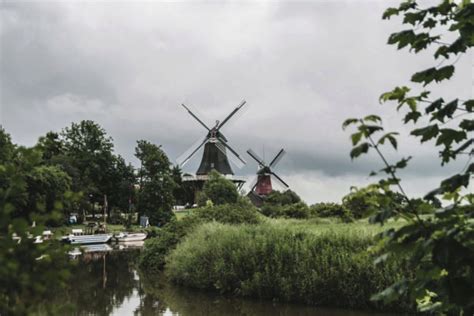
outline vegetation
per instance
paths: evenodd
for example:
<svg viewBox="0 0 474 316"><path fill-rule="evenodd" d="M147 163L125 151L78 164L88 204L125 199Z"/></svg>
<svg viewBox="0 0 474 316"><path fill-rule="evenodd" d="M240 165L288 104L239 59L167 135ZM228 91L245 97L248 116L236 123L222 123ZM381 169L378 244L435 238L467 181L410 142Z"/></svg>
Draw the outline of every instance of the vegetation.
<svg viewBox="0 0 474 316"><path fill-rule="evenodd" d="M371 221L384 224L388 218L404 218L408 223L399 229L389 229L382 235L377 262L381 263L393 257L408 256L410 269L414 272L414 278L403 277L373 297L374 300L381 300L387 303L407 294L417 305L419 311L465 315L472 315L474 311L474 245L472 241L474 236L474 194L466 191L474 170L474 164L470 161L474 152L474 140L468 134L474 130L472 115L474 108L474 100L448 99L430 99L431 91L400 86L380 96L381 102L394 101L397 105L397 110L406 110L403 120L404 124L414 124L411 135L420 139L422 143L435 140L435 146L440 148L439 155L442 166L462 157L466 158L465 167L441 182L439 186L426 194L422 201L412 202L405 192L398 174L399 170L406 167L411 157L406 157L394 163L387 161L383 145L389 144L397 149L397 132L390 132L380 135L384 130L381 124L381 118L375 115L369 115L363 118L348 119L342 126L356 125L357 131L351 135L353 146L350 157L355 158L370 151L376 153L385 165L379 172L383 177L370 187L376 188L381 197L372 210ZM405 47L416 53L429 49L433 54L437 66L416 72L411 78L412 82L423 86L448 80L454 75L456 61L474 45L474 4L469 1L442 1L437 5L423 8L414 0L403 1L398 7L386 9L383 19L399 15L403 17L404 30L390 35L388 43L401 49ZM429 216L419 216L431 210L427 205L436 210ZM397 197L401 195L405 203L401 206Z"/></svg>
<svg viewBox="0 0 474 316"><path fill-rule="evenodd" d="M0 314L5 315L13 314L24 315L36 311L39 304L63 288L69 275L67 256L65 249L59 242L53 241L42 244L35 244L32 237L40 235L46 223L57 220L61 215L63 205L73 201L74 196L63 189L59 190L57 186L70 182L69 178L60 170L42 165L40 153L35 149L19 147L12 144L10 137L4 130L0 128L0 198L0 285ZM55 306L49 304L45 309L46 313L51 313L55 310ZM36 227L31 227L34 222Z"/></svg>
<svg viewBox="0 0 474 316"><path fill-rule="evenodd" d="M216 171L212 170L209 174L209 178L204 185L203 188L198 197L198 206L206 206L207 201L211 201L215 205L219 205L229 203L233 203L237 202L239 195L238 191L235 185L230 181L226 179Z"/></svg>
<svg viewBox="0 0 474 316"><path fill-rule="evenodd" d="M169 221L174 216L172 209L174 202L173 190L175 189L176 185L173 179L170 167L170 161L164 152L160 147L143 140L137 141L136 156L140 161L141 166L138 172L139 181L138 202L138 206L139 214L148 215L151 225L163 225Z"/></svg>
<svg viewBox="0 0 474 316"><path fill-rule="evenodd" d="M408 274L400 262L388 261L378 268L373 265L373 257L366 249L373 244L375 230L355 224L325 224L309 225L307 221L296 221L279 220L257 225L226 225L218 223L208 223L200 226L186 237L167 258L166 273L176 283L201 289L211 289L226 293L284 301L300 302L316 305L361 308L382 308L381 304L371 302L370 298L373 293L379 291L391 283ZM409 309L409 305L401 299L396 305L384 306L388 309Z"/></svg>
<svg viewBox="0 0 474 316"><path fill-rule="evenodd" d="M145 248L140 257L140 267L151 272L156 272L160 271L164 268L166 256L183 238L201 224L207 222L217 222L231 224L256 224L262 221L255 207L246 199L240 198L237 203L212 206L209 206L192 210L187 216L178 221L174 220L170 222L158 231L156 237L146 241Z"/></svg>

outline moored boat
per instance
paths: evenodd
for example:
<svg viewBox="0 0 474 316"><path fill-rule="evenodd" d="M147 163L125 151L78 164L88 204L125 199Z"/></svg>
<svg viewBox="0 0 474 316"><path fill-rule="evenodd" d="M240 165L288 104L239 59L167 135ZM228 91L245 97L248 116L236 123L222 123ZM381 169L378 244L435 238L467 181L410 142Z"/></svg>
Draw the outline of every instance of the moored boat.
<svg viewBox="0 0 474 316"><path fill-rule="evenodd" d="M119 242L129 242L142 241L147 238L147 234L143 233L132 233L122 232L114 236L114 239Z"/></svg>
<svg viewBox="0 0 474 316"><path fill-rule="evenodd" d="M65 238L65 241L71 244L96 244L105 243L109 242L112 237L111 235L107 234L85 235L73 235L71 234Z"/></svg>

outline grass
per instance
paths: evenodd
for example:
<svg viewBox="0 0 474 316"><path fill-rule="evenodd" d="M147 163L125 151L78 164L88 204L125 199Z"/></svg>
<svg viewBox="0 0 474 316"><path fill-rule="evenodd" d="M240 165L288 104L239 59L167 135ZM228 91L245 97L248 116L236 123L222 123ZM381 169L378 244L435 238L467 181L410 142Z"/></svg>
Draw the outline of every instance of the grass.
<svg viewBox="0 0 474 316"><path fill-rule="evenodd" d="M390 261L381 266L374 266L373 261L374 257L367 250L374 242L374 236L387 228L368 224L367 222L339 223L326 219L300 220L270 219L258 225L227 225L215 222L203 224L189 234L167 257L166 273L173 282L195 288L215 290L224 293L283 301L298 302L315 305L371 309L410 310L405 302L397 302L390 306L383 306L370 301L370 296L382 290L407 273L400 262ZM396 226L401 224L394 222L390 226Z"/></svg>

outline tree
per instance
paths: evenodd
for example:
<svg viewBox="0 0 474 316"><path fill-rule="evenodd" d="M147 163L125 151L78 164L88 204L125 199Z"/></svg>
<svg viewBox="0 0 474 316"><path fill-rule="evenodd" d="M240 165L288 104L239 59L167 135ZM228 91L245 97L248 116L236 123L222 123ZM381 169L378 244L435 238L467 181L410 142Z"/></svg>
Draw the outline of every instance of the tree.
<svg viewBox="0 0 474 316"><path fill-rule="evenodd" d="M406 110L403 119L404 124L414 124L411 135L420 139L422 143L435 140L435 146L440 148L439 157L443 166L461 157L466 157L467 161L463 169L442 181L438 187L430 191L423 197L424 203L410 200L405 192L398 174L399 170L406 167L411 157L406 157L394 163L389 162L384 153L384 145L389 144L397 149L397 132L390 132L380 135L384 130L381 124L381 118L375 115L349 119L344 122L343 128L354 124L358 129L351 135L353 148L350 154L353 159L373 150L380 158L385 166L376 174L386 175L375 184L385 197L380 200L380 207L372 214L371 221L383 224L389 217L402 218L407 222L402 228L386 230L379 246L380 255L376 262L382 262L391 257L405 258L413 272L413 278L404 278L372 298L389 302L407 294L417 304L419 311L465 315L474 314L474 206L474 194L466 191L474 170L474 163L469 162L474 152L474 139L468 135L474 130L472 115L474 108L474 99L459 100L430 99L430 91L422 90L418 93L412 93L409 87L403 85L381 95L381 102L392 101L397 104L397 110ZM403 24L408 25L405 30L390 35L388 43L401 49L407 46L414 53L434 47L434 59L444 59L438 65L415 73L411 78L412 82L426 86L432 83L438 83L450 79L454 73L456 61L474 45L474 4L467 0L458 2L443 0L439 5L423 8L414 0L403 1L397 8L388 8L383 15L384 19L399 15L403 16ZM393 190L398 190L405 200L404 208L394 207ZM428 216L420 216L430 210L427 203L437 210Z"/></svg>
<svg viewBox="0 0 474 316"><path fill-rule="evenodd" d="M173 191L173 195L175 200L178 205L184 205L188 203L192 204L194 201L194 192L191 186L185 182L182 181L182 171L177 165L172 168L172 174L173 180L176 185L175 189Z"/></svg>
<svg viewBox="0 0 474 316"><path fill-rule="evenodd" d="M206 205L206 201L210 200L214 205L218 205L232 203L236 203L238 199L239 195L238 191L235 185L229 180L223 177L220 173L213 169L208 175L208 180L204 183L203 189L198 198L198 204L202 206Z"/></svg>
<svg viewBox="0 0 474 316"><path fill-rule="evenodd" d="M43 231L45 223L61 216L62 206L72 196L67 194L62 195L62 191L58 191L58 186L67 186L67 176L54 167L42 166L41 153L34 149L15 146L11 143L9 135L2 129L0 133L0 138L6 146L0 148L5 157L5 148L9 147L8 159L0 161L0 285L0 315L21 315L32 314L38 311L38 306L51 299L53 295L64 288L69 275L69 264L66 248L57 240L48 241L42 244L36 244L31 236L39 235ZM47 304L44 308L43 313L48 314L58 312L52 304ZM37 227L31 226L34 221Z"/></svg>
<svg viewBox="0 0 474 316"><path fill-rule="evenodd" d="M96 123L88 120L84 120L79 123L72 123L71 126L64 129L61 134L63 138L65 154L67 156L65 169L72 175L74 191L82 191L85 198L89 198L92 203L103 203L105 193L111 195L110 187L111 175L113 171L113 161L114 163L112 138L107 136L105 130Z"/></svg>
<svg viewBox="0 0 474 316"><path fill-rule="evenodd" d="M291 190L287 190L283 192L277 191L278 190L273 190L267 197L265 201L265 203L273 205L287 205L301 202L301 198L295 192Z"/></svg>
<svg viewBox="0 0 474 316"><path fill-rule="evenodd" d="M141 166L138 172L139 185L138 200L138 211L140 215L143 214L148 216L152 225L163 225L169 221L174 216L172 209L174 203L173 192L175 185L172 176L169 159L161 147L144 140L138 140L135 155L140 161Z"/></svg>

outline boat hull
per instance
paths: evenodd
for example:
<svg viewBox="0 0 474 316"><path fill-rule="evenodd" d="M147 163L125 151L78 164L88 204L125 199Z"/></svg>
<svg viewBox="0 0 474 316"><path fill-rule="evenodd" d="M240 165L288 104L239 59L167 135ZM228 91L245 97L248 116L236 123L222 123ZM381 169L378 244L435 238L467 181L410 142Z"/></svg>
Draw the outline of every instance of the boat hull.
<svg viewBox="0 0 474 316"><path fill-rule="evenodd" d="M142 241L146 239L147 235L143 233L135 233L131 234L123 234L115 237L115 240L118 242L135 242Z"/></svg>
<svg viewBox="0 0 474 316"><path fill-rule="evenodd" d="M76 244L74 245L81 244L98 244L105 243L109 242L112 237L111 235L105 234L98 234L96 235L87 235L73 236L69 236L66 241L71 244Z"/></svg>

